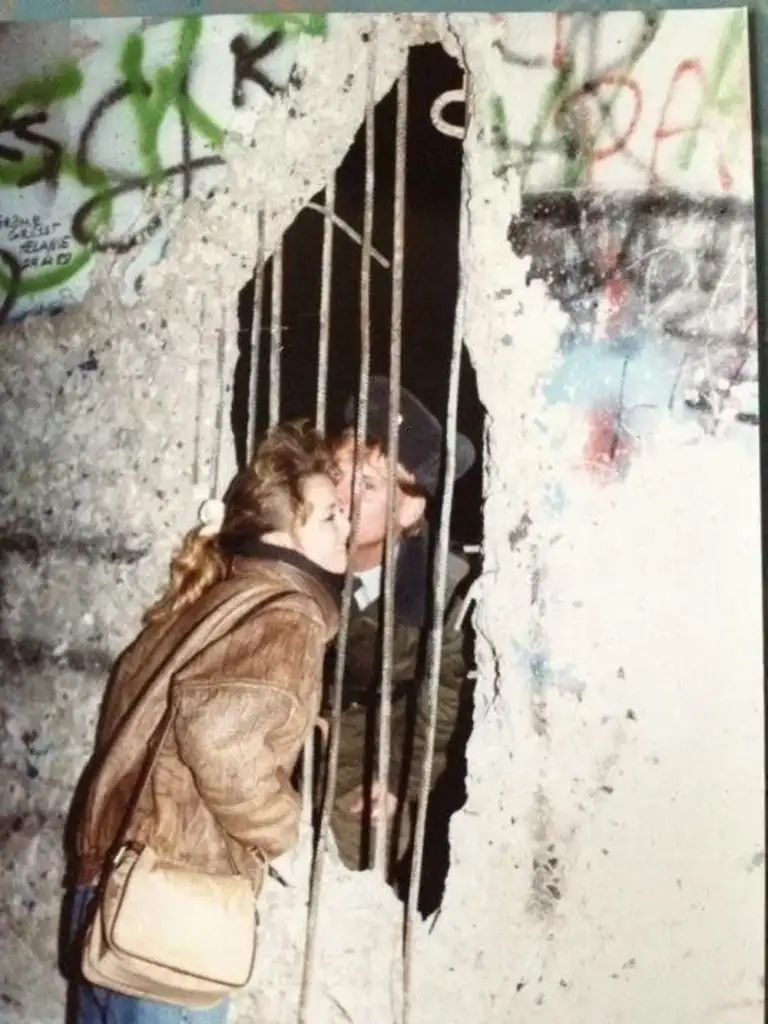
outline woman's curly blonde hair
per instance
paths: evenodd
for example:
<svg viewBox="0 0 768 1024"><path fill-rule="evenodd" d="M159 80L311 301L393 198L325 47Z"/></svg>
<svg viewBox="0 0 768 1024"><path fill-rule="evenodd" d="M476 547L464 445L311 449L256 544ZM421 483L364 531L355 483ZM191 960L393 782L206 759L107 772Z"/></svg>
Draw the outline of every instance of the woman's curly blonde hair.
<svg viewBox="0 0 768 1024"><path fill-rule="evenodd" d="M187 533L171 562L169 583L163 596L145 613L144 622L149 624L167 620L196 601L211 587L228 574L231 557L226 552L243 540L256 539L271 531L288 529L305 520L308 511L303 491L308 479L317 475L335 476L334 460L328 444L307 420L272 427L262 438L249 465L236 476L227 494L223 522L218 534L210 535L198 526Z"/></svg>

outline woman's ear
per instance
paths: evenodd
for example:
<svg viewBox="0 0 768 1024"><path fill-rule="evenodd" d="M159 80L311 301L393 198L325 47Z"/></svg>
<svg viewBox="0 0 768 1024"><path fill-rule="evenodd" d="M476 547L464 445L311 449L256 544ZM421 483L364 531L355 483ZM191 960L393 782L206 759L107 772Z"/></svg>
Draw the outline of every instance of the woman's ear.
<svg viewBox="0 0 768 1024"><path fill-rule="evenodd" d="M398 508L397 521L401 531L409 530L417 524L425 514L426 504L426 499L421 496L402 494L402 491L399 498Z"/></svg>

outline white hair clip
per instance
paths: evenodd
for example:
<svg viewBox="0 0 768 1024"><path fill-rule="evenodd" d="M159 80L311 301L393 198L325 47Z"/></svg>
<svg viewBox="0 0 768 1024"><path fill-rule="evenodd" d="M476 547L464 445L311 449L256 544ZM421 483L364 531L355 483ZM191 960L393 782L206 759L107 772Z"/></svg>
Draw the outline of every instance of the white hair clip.
<svg viewBox="0 0 768 1024"><path fill-rule="evenodd" d="M223 523L225 512L225 506L224 502L218 499L213 498L205 500L200 507L198 514L198 519L201 525L199 535L203 537L212 537L219 533Z"/></svg>

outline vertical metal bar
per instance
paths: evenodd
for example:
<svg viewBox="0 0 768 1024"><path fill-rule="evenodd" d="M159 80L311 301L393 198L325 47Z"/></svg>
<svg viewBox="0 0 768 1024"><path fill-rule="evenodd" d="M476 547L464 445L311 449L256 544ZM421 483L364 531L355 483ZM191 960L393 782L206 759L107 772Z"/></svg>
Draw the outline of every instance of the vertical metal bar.
<svg viewBox="0 0 768 1024"><path fill-rule="evenodd" d="M308 1024L311 989L316 958L319 904L328 834L337 784L343 680L346 664L346 652L354 579L351 567L357 547L360 513L357 488L353 479L352 498L352 527L350 543L350 566L346 574L334 676L333 699L326 782L317 851L313 866L307 922L306 940L298 1013L298 1024ZM356 429L355 466L364 448L367 434L368 398L370 370L370 268L372 249L374 186L373 161L374 157L375 63L376 46L375 33L372 29L368 50L367 88L365 128L366 169L360 285L361 313L360 322L361 354Z"/></svg>
<svg viewBox="0 0 768 1024"><path fill-rule="evenodd" d="M371 295L370 278L374 208L375 173L374 168L375 143L374 124L374 105L371 94L375 74L370 70L368 102L366 107L365 130L365 180L361 266L360 297L361 356L360 379L366 381L365 405L359 410L356 433L353 474L353 491L357 493L357 477L359 469L359 460L364 457L367 440L368 381L370 376L370 335ZM361 828L365 827L368 801L364 792L361 816ZM361 410L366 413L363 419L360 414ZM368 821L368 829L372 828L372 823Z"/></svg>
<svg viewBox="0 0 768 1024"><path fill-rule="evenodd" d="M400 389L402 354L402 321L404 254L405 195L407 148L408 67L397 82L397 106L395 132L395 155L392 284L390 347L390 383L388 437L388 490L383 595L382 668L379 728L378 775L379 792L384 796L389 790L393 660L395 571L397 551L395 525L395 507L397 487L399 425L400 421ZM381 815L376 828L375 867L387 879L389 822L386 815Z"/></svg>
<svg viewBox="0 0 768 1024"><path fill-rule="evenodd" d="M325 192L325 211L323 237L320 305L319 314L318 365L318 380L316 398L316 426L321 433L325 433L327 410L327 392L329 357L332 270L334 231L335 201L335 176L328 182Z"/></svg>
<svg viewBox="0 0 768 1024"><path fill-rule="evenodd" d="M257 249L256 262L253 275L254 286L250 354L250 364L248 398L246 459L249 464L253 456L258 425L257 408L261 334L262 326L262 309L264 286L265 256L265 217L263 209L260 209L257 216Z"/></svg>
<svg viewBox="0 0 768 1024"><path fill-rule="evenodd" d="M223 320L216 332L216 403L214 423L214 446L211 458L211 466L209 488L209 498L222 498L221 477L221 459L225 417L224 413L225 401L225 373L227 334L227 318L225 312Z"/></svg>
<svg viewBox="0 0 768 1024"><path fill-rule="evenodd" d="M281 370L282 324L283 275L283 259L282 242L276 246L272 259L271 318L270 345L270 380L269 403L269 422L270 428L279 422L281 399Z"/></svg>
<svg viewBox="0 0 768 1024"><path fill-rule="evenodd" d="M195 427L192 457L192 487L196 490L201 484L202 430L201 423L205 398L205 375L204 371L205 353L205 335L207 307L205 294L202 294L198 320L199 328L197 337L198 345L198 356L196 370Z"/></svg>
<svg viewBox="0 0 768 1024"><path fill-rule="evenodd" d="M332 285L332 273L335 195L335 174L327 184L325 192L325 211L322 251L320 304L319 311L318 368L315 423L318 432L323 436L326 430L328 373L330 348L330 320ZM315 752L314 733L310 733L303 749L302 786L302 805L305 813L311 822L315 789L314 782Z"/></svg>
<svg viewBox="0 0 768 1024"><path fill-rule="evenodd" d="M427 677L429 721L414 837L413 857L407 901L404 944L403 1007L403 1024L409 1024L412 1019L413 971L413 933L417 910L423 862L427 807L431 781L437 719L437 702L446 599L447 562L456 465L456 443L459 381L464 334L464 310L466 299L466 272L461 266L449 379L449 390L445 426L446 462L434 572L434 616L430 629ZM466 221L467 183L465 166L462 171L459 242L460 260L465 254L467 226ZM466 96L468 82L465 74L464 84Z"/></svg>

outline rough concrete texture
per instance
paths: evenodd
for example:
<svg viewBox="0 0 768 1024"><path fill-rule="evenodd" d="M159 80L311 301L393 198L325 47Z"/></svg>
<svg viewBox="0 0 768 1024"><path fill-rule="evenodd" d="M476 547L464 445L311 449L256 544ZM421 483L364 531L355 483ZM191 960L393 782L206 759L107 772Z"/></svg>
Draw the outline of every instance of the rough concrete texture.
<svg viewBox="0 0 768 1024"><path fill-rule="evenodd" d="M615 1021L624 1024L758 1021L762 1000L763 805L758 473L755 428L712 400L704 409L644 393L631 403L652 408L652 420L626 421L607 360L589 369L605 385L596 397L566 389L553 399L543 387L569 359L560 341L584 311L557 290L563 279L528 280L537 259L516 257L508 236L525 204L550 189L572 194L586 183L569 165L538 177L513 157L530 126L512 42L521 40L542 102L567 40L578 51L586 31L544 16L376 17L376 96L383 96L405 64L408 43L436 34L470 71L460 311L488 420L485 487L485 571L476 618L480 675L469 761L469 799L452 824L452 866L441 914L416 934L416 1021ZM52 319L30 319L3 334L3 749L1 1013L10 1024L50 1024L61 1019L62 986L55 972L61 821L88 748L107 664L129 637L161 574L169 546L196 514L193 462L204 486L211 480L216 442L216 332L222 331L227 395L234 357L236 296L252 265L258 200L268 207L268 249L339 163L363 117L370 18L332 17L327 40L298 39L303 87L268 104L230 144L221 182L211 200L189 199L135 306L124 307L119 286L132 255L102 261L81 308ZM316 1023L399 1020L399 905L373 874L350 875L331 859L322 895L320 961L311 1019ZM302 949L307 841L282 867L294 885L265 891L261 954L252 987L238 1002L235 1019L283 1024L294 1020ZM726 11L676 15L624 69L658 120L681 61L697 59L705 76L717 57L720 35L737 38ZM697 197L751 197L748 131L735 142L717 126L706 137L732 140L731 183L700 156L690 182L670 156L664 185ZM607 166L596 145L582 167L593 189L645 192L659 181L637 175L637 160L651 159L655 128L643 123L625 169ZM660 370L671 326L645 302L630 362L641 382ZM740 351L754 350L754 286L719 285L723 269L707 293L711 302L746 319ZM689 343L691 363L720 362L735 347L732 331L705 318ZM600 354L618 309L631 308L606 283L587 345ZM602 29L630 57L640 15L624 14ZM666 123L695 125L701 92L694 92ZM606 454L600 432L605 421L633 429ZM585 123L562 103L547 128ZM584 269L578 247L562 245L574 277ZM744 239L722 250L754 265ZM227 436L221 444L221 479L233 468ZM703 111L719 127L727 103ZM679 40L696 40L686 58Z"/></svg>
<svg viewBox="0 0 768 1024"><path fill-rule="evenodd" d="M217 331L226 332L224 408L229 407L236 338L237 293L253 268L258 202L267 208L266 244L270 250L305 202L324 185L348 149L364 114L369 48L361 36L371 30L370 18L338 18L328 40L299 39L298 62L306 71L303 87L271 104L241 137L230 140L219 188L211 200L191 200L184 208L163 261L154 269L139 303L127 309L120 303L120 283L133 255L107 257L94 272L88 297L77 312L26 320L3 335L2 480L4 635L2 791L6 794L3 811L1 983L3 1021L53 1021L61 1018L63 988L56 974L56 929L59 898L61 823L92 741L95 717L109 662L127 642L163 574L170 547L193 520L210 481L215 445ZM253 996L245 999L244 1019L286 1020L295 1005L304 912L292 892L266 895L264 952ZM350 920L351 931L325 930L330 942L322 954L341 959L348 943L381 992L389 990L389 958L383 955L380 927L368 934L355 917L380 905L395 919L391 894L366 877L354 881L350 894L338 883L326 920ZM409 25L386 17L377 24L376 99L387 91L405 64ZM221 453L220 481L232 474L233 456L226 427ZM346 988L343 966L335 984ZM203 489L194 484L195 463Z"/></svg>
<svg viewBox="0 0 768 1024"><path fill-rule="evenodd" d="M655 379L643 397L651 422L629 431L630 465L625 474L594 463L587 418L573 390L566 406L537 399L537 379L552 379L562 321L534 283L526 287L527 262L510 262L500 209L525 209L525 199L568 179L567 147L540 146L538 158L558 155L566 166L527 182L528 196L520 196L520 177L502 168L511 147L495 145L485 114L491 97L520 96L525 75L553 74L541 57L559 38L545 16L509 16L504 49L491 20L460 20L473 86L473 117L467 142L468 232L462 260L466 338L489 417L484 540L486 576L477 617L481 685L469 753L469 800L451 824L452 870L441 915L419 950L419 1020L680 1022L761 1020L763 1001L763 777L762 663L758 445L753 426L687 418ZM696 17L701 49L713 54L725 23L710 11L709 19L674 13L632 78L650 99L674 80ZM638 188L637 169L653 153L654 132L640 126L630 154L617 151L625 171L593 159L591 188ZM634 317L645 339L627 346L630 357L650 346L657 358L640 363L640 378L661 374L657 346L674 341L652 316ZM716 360L730 339L710 315L688 339L689 360ZM602 33L626 54L644 15L605 16ZM504 124L505 139L526 139L536 106L517 103ZM747 201L751 194L748 130L730 164L742 171L732 190ZM553 291L566 292L580 272L578 223L571 228L569 276L554 277ZM595 358L587 371L598 378L591 401L606 401L611 360ZM724 189L701 160L690 192ZM606 319L597 314L587 347L599 350ZM685 195L685 176L671 159L665 173ZM747 266L753 256L736 240L731 258ZM735 298L742 312L755 298L743 283ZM686 223L668 248L685 249ZM611 44L591 55L611 64ZM609 293L602 304L611 315L619 305ZM584 62L578 73L595 76L595 63Z"/></svg>

